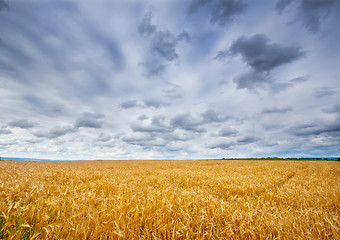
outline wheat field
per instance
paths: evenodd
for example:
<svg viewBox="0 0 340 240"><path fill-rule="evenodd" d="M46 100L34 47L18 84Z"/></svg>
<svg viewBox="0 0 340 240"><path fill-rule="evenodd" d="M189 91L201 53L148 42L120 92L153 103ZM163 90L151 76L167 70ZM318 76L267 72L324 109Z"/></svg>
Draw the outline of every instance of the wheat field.
<svg viewBox="0 0 340 240"><path fill-rule="evenodd" d="M278 161L214 161L160 161L86 161L68 162L0 161L0 239L340 239L340 162Z"/></svg>

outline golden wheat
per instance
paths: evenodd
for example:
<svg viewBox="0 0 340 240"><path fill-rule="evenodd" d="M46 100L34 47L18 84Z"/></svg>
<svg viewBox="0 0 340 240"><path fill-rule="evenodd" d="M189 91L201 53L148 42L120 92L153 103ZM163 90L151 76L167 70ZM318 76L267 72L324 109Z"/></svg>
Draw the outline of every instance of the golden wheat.
<svg viewBox="0 0 340 240"><path fill-rule="evenodd" d="M336 162L230 161L94 161L72 162L30 162L0 161L0 239L340 239L340 164Z"/></svg>

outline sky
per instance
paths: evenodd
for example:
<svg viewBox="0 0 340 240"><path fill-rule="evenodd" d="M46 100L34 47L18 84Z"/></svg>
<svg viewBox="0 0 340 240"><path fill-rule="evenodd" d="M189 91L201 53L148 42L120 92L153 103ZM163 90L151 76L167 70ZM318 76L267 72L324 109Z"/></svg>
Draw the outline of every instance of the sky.
<svg viewBox="0 0 340 240"><path fill-rule="evenodd" d="M47 1L43 0L0 0L0 156L43 158L63 160L88 159L188 159L256 157L306 157L339 156L340 143L340 1L336 0L163 0L127 1L103 0L90 1L72 0Z"/></svg>

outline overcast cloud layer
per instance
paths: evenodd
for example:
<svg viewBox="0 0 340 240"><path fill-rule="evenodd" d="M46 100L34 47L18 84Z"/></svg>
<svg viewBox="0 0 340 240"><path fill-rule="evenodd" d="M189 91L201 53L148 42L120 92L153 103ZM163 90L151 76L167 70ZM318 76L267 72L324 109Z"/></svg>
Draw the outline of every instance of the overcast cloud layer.
<svg viewBox="0 0 340 240"><path fill-rule="evenodd" d="M280 0L276 1L216 0L112 1L108 0L88 1L64 0L53 1L31 0L0 0L0 154L4 156L60 159L182 159L245 157L292 157L337 156L340 145L340 0Z"/></svg>

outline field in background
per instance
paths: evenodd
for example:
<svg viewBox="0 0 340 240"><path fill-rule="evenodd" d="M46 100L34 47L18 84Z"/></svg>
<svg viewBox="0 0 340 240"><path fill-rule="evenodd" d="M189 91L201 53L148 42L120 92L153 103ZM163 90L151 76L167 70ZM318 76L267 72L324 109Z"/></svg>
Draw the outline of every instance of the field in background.
<svg viewBox="0 0 340 240"><path fill-rule="evenodd" d="M263 238L294 239L340 239L340 162L249 161L229 161L95 161L73 162L32 162L0 161L0 239L45 239L215 239L259 239Z"/></svg>

